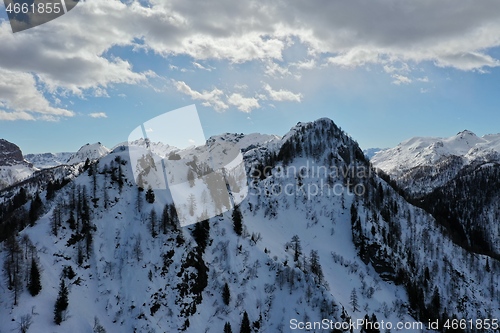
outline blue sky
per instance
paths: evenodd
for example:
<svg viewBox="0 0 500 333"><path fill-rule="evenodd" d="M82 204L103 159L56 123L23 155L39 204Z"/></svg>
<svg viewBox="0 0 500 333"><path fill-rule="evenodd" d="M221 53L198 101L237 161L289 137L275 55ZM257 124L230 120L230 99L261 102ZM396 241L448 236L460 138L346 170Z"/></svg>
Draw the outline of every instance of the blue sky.
<svg viewBox="0 0 500 333"><path fill-rule="evenodd" d="M0 136L19 145L24 153L74 151L84 144L99 141L110 147L127 140L131 131L145 121L169 111L192 104L196 104L206 136L228 132L284 134L299 121L311 121L321 117L329 117L359 142L362 148L390 147L412 136L450 136L467 128L479 135L500 132L499 60L500 56L500 6L497 1L485 1L480 8L469 2L422 2L412 5L394 0L374 1L369 5L362 1L312 1L310 7L299 1L290 1L287 7L268 1L255 6L222 0L208 4L198 1L129 1L125 4L114 0L87 0L63 17L26 31L13 34L7 21L4 7L0 7ZM452 3L456 11L448 11Z"/></svg>

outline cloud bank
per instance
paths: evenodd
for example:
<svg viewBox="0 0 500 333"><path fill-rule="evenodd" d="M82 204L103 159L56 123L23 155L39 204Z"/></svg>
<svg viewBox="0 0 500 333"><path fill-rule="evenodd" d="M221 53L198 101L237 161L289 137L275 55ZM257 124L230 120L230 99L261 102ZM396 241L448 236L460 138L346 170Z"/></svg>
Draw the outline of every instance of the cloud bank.
<svg viewBox="0 0 500 333"><path fill-rule="evenodd" d="M298 72L325 66L353 68L370 64L381 65L395 84L410 84L413 80L408 76L406 64L411 63L415 66L427 61L438 67L447 67L465 71L486 71L490 67L497 67L500 63L489 51L500 45L500 2L496 0L484 0L480 2L444 0L440 1L358 0L264 1L238 2L223 0L215 2L170 0L172 1L150 0L147 7L138 1L87 0L66 15L49 23L21 33L13 34L7 21L0 22L0 120L49 120L75 116L73 111L58 107L49 97L53 95L82 97L86 95L106 96L108 89L120 84L137 85L146 83L157 74L150 70L136 71L132 59L109 56L108 51L114 47L125 47L138 52L144 51L165 58L181 55L191 57L194 70L213 73L212 68L203 64L203 60L215 60L235 64L254 62L263 63L261 76L270 80L289 78L291 68ZM218 111L224 111L232 107L247 112L260 107L257 97L244 97L242 93L212 87L201 91L192 90L185 81L171 80L173 87L180 92ZM263 89L270 100L300 102L303 96L284 89L274 89L266 82ZM307 49L307 58L289 63L283 54L297 43Z"/></svg>

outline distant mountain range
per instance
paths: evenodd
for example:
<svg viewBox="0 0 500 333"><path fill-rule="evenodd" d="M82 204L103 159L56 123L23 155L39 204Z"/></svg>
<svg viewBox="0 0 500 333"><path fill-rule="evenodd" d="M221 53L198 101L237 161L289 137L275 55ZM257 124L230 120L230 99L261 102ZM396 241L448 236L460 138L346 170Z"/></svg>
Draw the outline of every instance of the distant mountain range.
<svg viewBox="0 0 500 333"><path fill-rule="evenodd" d="M28 154L24 155L24 159L33 165L36 169L44 169L66 164L70 158L75 153L65 152L59 153L50 153Z"/></svg>
<svg viewBox="0 0 500 333"><path fill-rule="evenodd" d="M443 184L454 176L465 166L475 164L500 160L500 134L488 135L481 137L476 136L472 131L464 130L449 138L427 137L414 137L399 144L395 147L377 152L371 159L372 164L392 177L407 191L416 195L428 193L438 186Z"/></svg>

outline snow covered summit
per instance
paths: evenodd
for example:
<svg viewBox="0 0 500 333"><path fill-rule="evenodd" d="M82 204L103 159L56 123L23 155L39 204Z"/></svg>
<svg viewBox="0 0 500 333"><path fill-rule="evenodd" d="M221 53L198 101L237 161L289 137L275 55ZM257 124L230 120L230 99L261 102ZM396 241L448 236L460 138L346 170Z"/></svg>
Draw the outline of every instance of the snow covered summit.
<svg viewBox="0 0 500 333"><path fill-rule="evenodd" d="M108 154L110 150L99 142L92 144L87 144L82 147L73 155L69 158L66 164L73 165L71 164L76 164L86 162L87 158L91 161L96 160Z"/></svg>

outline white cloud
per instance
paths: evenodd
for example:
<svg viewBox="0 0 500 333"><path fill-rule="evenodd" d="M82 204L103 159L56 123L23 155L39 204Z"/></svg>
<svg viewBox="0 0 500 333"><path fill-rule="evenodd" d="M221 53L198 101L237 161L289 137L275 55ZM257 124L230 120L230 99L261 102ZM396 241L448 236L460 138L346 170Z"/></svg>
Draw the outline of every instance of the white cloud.
<svg viewBox="0 0 500 333"><path fill-rule="evenodd" d="M271 77L278 78L282 78L291 75L291 73L288 68L289 67L283 67L276 63L272 61L270 61L265 67L265 74Z"/></svg>
<svg viewBox="0 0 500 333"><path fill-rule="evenodd" d="M3 109L0 114L0 120L24 120L49 119L44 117L51 116L57 119L60 117L70 117L74 116L74 112L64 109L51 106L49 101L45 97L37 88L37 84L32 74L25 73L21 73L0 68L0 99Z"/></svg>
<svg viewBox="0 0 500 333"><path fill-rule="evenodd" d="M288 101L301 102L302 96L302 94L298 93L294 93L290 91L281 89L279 90L273 90L269 84L265 84L263 88L267 91L269 98L270 99L276 101Z"/></svg>
<svg viewBox="0 0 500 333"><path fill-rule="evenodd" d="M250 113L252 109L256 108L260 108L259 102L258 99L254 98L243 97L241 94L237 93L233 93L228 99L228 103L235 106L241 111L245 112L246 113Z"/></svg>
<svg viewBox="0 0 500 333"><path fill-rule="evenodd" d="M257 98L249 97L245 97L239 93L232 93L228 98L222 90L215 88L210 91L204 90L200 92L193 89L183 81L173 81L174 85L179 92L189 96L194 100L200 100L204 106L211 107L220 112L227 110L229 105L233 105L240 111L248 113L253 109L260 108L259 100ZM222 99L226 97L226 102Z"/></svg>
<svg viewBox="0 0 500 333"><path fill-rule="evenodd" d="M198 69L200 69L205 70L210 72L214 68L208 67L206 67L202 65L201 64L196 62L192 62L193 66L197 68Z"/></svg>
<svg viewBox="0 0 500 333"><path fill-rule="evenodd" d="M102 112L99 112L95 113L90 113L89 116L93 118L106 118L108 117L106 113Z"/></svg>
<svg viewBox="0 0 500 333"><path fill-rule="evenodd" d="M0 48L0 67L20 72L34 72L41 81L45 83L50 91L61 88L75 94L81 95L85 89L95 89L96 95L101 95L110 84L122 83L133 84L144 82L151 73L136 73L132 71L132 66L128 61L118 58L107 59L102 56L104 52L115 44L111 38L116 36L110 36L105 32L109 30L104 28L99 32L92 32L96 27L91 27L96 19L88 12L87 1L84 6L78 6L84 9L81 15L71 15L71 20L64 17L58 18L50 23L36 28L27 33L12 34L7 22L2 22L0 26L0 44L8 46ZM88 32L85 26L89 26ZM85 19L90 20L84 23Z"/></svg>
<svg viewBox="0 0 500 333"><path fill-rule="evenodd" d="M481 69L484 67L496 67L500 65L500 61L497 59L495 59L488 55L480 52L466 52L462 53L457 53L444 55L436 60L437 66L442 67L454 67L465 71L477 69Z"/></svg>
<svg viewBox="0 0 500 333"><path fill-rule="evenodd" d="M412 81L413 80L406 76L398 74L395 74L391 76L394 80L393 79L392 83L398 85L404 84L408 84L412 82Z"/></svg>
<svg viewBox="0 0 500 333"><path fill-rule="evenodd" d="M399 67L398 68L395 64L387 63L387 64L383 66L383 68L385 72L390 74L395 73L408 73L411 71L409 66L405 63L401 63Z"/></svg>
<svg viewBox="0 0 500 333"><path fill-rule="evenodd" d="M343 67L356 67L364 65L368 63L381 63L380 54L376 50L362 49L355 49L357 48L345 52L333 57L329 57L327 61L331 64L336 65Z"/></svg>
<svg viewBox="0 0 500 333"><path fill-rule="evenodd" d="M21 120L35 120L35 118L30 114L26 112L19 111L13 112L7 112L3 110L0 109L0 120L8 121Z"/></svg>
<svg viewBox="0 0 500 333"><path fill-rule="evenodd" d="M489 48L500 45L499 23L500 4L495 0L483 0L480 7L470 2L457 3L451 0L436 2L401 3L397 0L374 1L367 3L361 0L334 2L327 0L314 0L307 2L293 0L283 3L260 0L252 2L239 3L223 0L208 4L201 1L173 1L151 0L146 8L136 1L127 4L111 0L87 0L68 16L59 18L49 24L38 27L22 37L11 38L10 42L20 39L32 41L34 45L25 47L38 50L48 64L48 56L55 54L54 64L59 60L67 60L74 56L75 63L101 64L90 75L104 83L118 80L112 73L122 71L124 81L134 81L142 78L125 65L102 58L102 54L113 45L132 46L136 49L150 50L165 56L181 54L191 56L199 64L197 60L210 59L222 59L237 63L253 60L283 60L283 50L292 46L294 37L309 48L309 54L333 54L330 63L351 67L379 61L383 59L417 61L430 60L441 66L451 66L466 70L488 66L498 66L498 61L483 53ZM55 48L41 53L40 45L50 45ZM18 50L18 43L11 45L3 43L9 49ZM100 76L95 73L99 69L106 69ZM10 29L5 22L5 31L10 33ZM6 36L2 36L2 42L6 41Z"/></svg>
<svg viewBox="0 0 500 333"><path fill-rule="evenodd" d="M235 89L240 90L244 90L248 89L248 85L244 84L235 84L234 87Z"/></svg>
<svg viewBox="0 0 500 333"><path fill-rule="evenodd" d="M174 85L178 91L189 96L195 100L199 100L203 101L201 105L212 107L217 111L223 111L227 109L228 105L221 100L221 96L223 96L223 91L219 89L215 88L210 91L205 91L199 92L190 88L185 82L181 81L174 81Z"/></svg>
<svg viewBox="0 0 500 333"><path fill-rule="evenodd" d="M314 59L298 62L290 64L298 69L310 70L316 68L317 66L316 62Z"/></svg>

